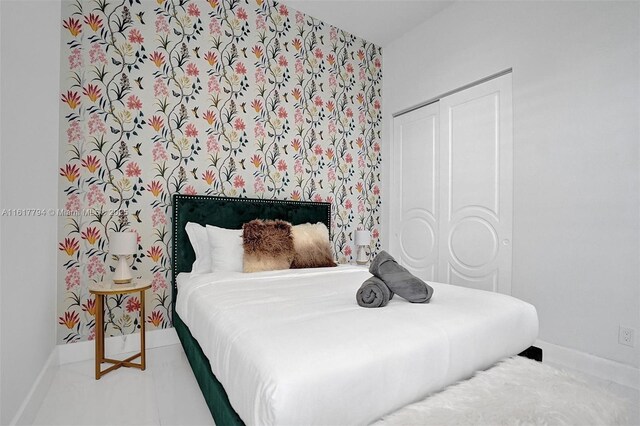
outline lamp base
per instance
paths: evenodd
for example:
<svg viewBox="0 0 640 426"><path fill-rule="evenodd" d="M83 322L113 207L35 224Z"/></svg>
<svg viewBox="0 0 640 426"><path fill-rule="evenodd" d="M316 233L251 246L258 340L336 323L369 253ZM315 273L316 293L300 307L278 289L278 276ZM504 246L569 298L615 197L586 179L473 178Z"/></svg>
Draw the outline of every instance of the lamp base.
<svg viewBox="0 0 640 426"><path fill-rule="evenodd" d="M368 257L366 253L365 246L359 246L358 248L356 262L359 265L366 265L369 261Z"/></svg>
<svg viewBox="0 0 640 426"><path fill-rule="evenodd" d="M127 262L127 255L119 255L119 261L113 276L113 282L116 284L127 284L131 283L133 277L131 271Z"/></svg>

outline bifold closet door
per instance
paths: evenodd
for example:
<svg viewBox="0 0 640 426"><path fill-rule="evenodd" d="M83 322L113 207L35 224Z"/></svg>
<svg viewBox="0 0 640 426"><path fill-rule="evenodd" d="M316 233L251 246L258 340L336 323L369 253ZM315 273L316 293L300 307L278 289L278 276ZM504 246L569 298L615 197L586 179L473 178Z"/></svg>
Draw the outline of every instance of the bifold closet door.
<svg viewBox="0 0 640 426"><path fill-rule="evenodd" d="M513 156L511 74L503 76L440 99L440 220L439 279L447 283L507 294L511 294L513 189Z"/></svg>
<svg viewBox="0 0 640 426"><path fill-rule="evenodd" d="M391 197L392 206L390 219L392 224L390 251L402 265L424 280L435 281L437 277L438 259L438 222L439 200L438 186L439 140L439 107L436 103L397 117L394 121L394 140L392 156L391 184L392 188Z"/></svg>
<svg viewBox="0 0 640 426"><path fill-rule="evenodd" d="M394 118L394 136L391 156L390 252L408 269L423 279L509 294L511 290L511 267L513 151L511 89L511 75L508 74L440 99L436 102Z"/></svg>

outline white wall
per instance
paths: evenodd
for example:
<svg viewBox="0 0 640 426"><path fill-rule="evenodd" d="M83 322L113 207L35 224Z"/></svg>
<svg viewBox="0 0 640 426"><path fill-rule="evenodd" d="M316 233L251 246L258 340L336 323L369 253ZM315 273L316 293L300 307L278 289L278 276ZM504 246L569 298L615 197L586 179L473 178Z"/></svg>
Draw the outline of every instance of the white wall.
<svg viewBox="0 0 640 426"><path fill-rule="evenodd" d="M540 320L540 339L637 367L640 360L639 140L639 92L640 2L457 2L384 49L384 105L385 111L383 159L388 159L392 132L391 114L507 68L513 67L514 158L513 295L536 305ZM619 324L636 328L636 348L618 345ZM384 164L385 196L388 201L389 163ZM388 229L388 202L384 214L384 229Z"/></svg>
<svg viewBox="0 0 640 426"><path fill-rule="evenodd" d="M0 139L2 145L0 160L0 208L57 208L58 107L60 100L59 88L61 7L58 0L38 1L4 1L0 3L1 58ZM0 227L1 238L0 277L1 285L0 310L0 396L0 424L8 424L14 417L56 345L55 333L57 228L55 217L2 217Z"/></svg>

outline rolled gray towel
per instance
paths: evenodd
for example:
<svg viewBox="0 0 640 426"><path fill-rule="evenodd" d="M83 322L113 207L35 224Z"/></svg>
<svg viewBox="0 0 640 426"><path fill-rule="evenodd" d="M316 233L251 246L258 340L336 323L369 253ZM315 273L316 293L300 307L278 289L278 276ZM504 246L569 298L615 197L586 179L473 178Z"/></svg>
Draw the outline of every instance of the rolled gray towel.
<svg viewBox="0 0 640 426"><path fill-rule="evenodd" d="M413 303L428 303L433 294L433 289L423 281L412 274L406 269L397 263L393 257L385 251L381 251L372 261L369 270L370 273L384 281L384 282L392 292L396 293L400 296Z"/></svg>
<svg viewBox="0 0 640 426"><path fill-rule="evenodd" d="M382 307L386 306L393 297L393 293L383 281L376 277L368 278L357 291L356 298L358 305L362 307L373 308Z"/></svg>

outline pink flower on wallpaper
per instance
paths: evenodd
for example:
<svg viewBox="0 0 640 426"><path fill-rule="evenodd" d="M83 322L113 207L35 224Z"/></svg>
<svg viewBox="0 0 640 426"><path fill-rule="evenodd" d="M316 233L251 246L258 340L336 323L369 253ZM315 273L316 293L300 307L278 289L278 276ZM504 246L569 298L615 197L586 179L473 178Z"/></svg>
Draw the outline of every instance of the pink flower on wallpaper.
<svg viewBox="0 0 640 426"><path fill-rule="evenodd" d="M192 3L188 6L187 12L189 15L190 16L195 17L199 17L200 15L200 11L196 4Z"/></svg>
<svg viewBox="0 0 640 426"><path fill-rule="evenodd" d="M334 182L336 181L336 177L335 168L331 167L328 169L328 173L327 178L329 182Z"/></svg>
<svg viewBox="0 0 640 426"><path fill-rule="evenodd" d="M295 73L298 74L303 74L304 72L304 68L302 60L298 59L297 59L295 63Z"/></svg>
<svg viewBox="0 0 640 426"><path fill-rule="evenodd" d="M210 153L218 153L220 150L220 148L217 137L214 135L209 135L208 139L207 140L207 151Z"/></svg>
<svg viewBox="0 0 640 426"><path fill-rule="evenodd" d="M319 156L323 154L323 149L321 145L317 144L314 148L314 153Z"/></svg>
<svg viewBox="0 0 640 426"><path fill-rule="evenodd" d="M347 153L344 158L345 158L346 163L351 164L353 162L353 158L351 154L352 153Z"/></svg>
<svg viewBox="0 0 640 426"><path fill-rule="evenodd" d="M360 168L364 168L365 166L365 161L363 156L361 155L359 156L358 157L358 167Z"/></svg>
<svg viewBox="0 0 640 426"><path fill-rule="evenodd" d="M152 288L153 292L156 292L161 289L166 289L167 285L166 280L164 276L161 272L156 272L153 276L152 284Z"/></svg>
<svg viewBox="0 0 640 426"><path fill-rule="evenodd" d="M284 5L280 5L279 10L280 15L283 16L288 16L288 10L286 6Z"/></svg>
<svg viewBox="0 0 640 426"><path fill-rule="evenodd" d="M334 74L330 74L328 82L329 83L329 87L333 88L337 87L337 80L335 75Z"/></svg>
<svg viewBox="0 0 640 426"><path fill-rule="evenodd" d="M144 38L139 30L134 28L129 33L128 39L131 43L140 44L144 42Z"/></svg>
<svg viewBox="0 0 640 426"><path fill-rule="evenodd" d="M127 100L127 107L130 109L136 110L140 110L142 107L142 103L140 99L135 95L130 95Z"/></svg>
<svg viewBox="0 0 640 426"><path fill-rule="evenodd" d="M91 329L89 335L87 336L87 340L90 341L96 340L95 339L95 324Z"/></svg>
<svg viewBox="0 0 640 426"><path fill-rule="evenodd" d="M319 194L315 194L313 198L313 201L318 202L322 202L323 200L321 195Z"/></svg>
<svg viewBox="0 0 640 426"><path fill-rule="evenodd" d="M348 118L352 118L353 116L353 110L351 108L347 108L346 111L346 115Z"/></svg>
<svg viewBox="0 0 640 426"><path fill-rule="evenodd" d="M346 256L350 256L352 252L352 250L350 246L348 245L346 245L343 250L344 255Z"/></svg>
<svg viewBox="0 0 640 426"><path fill-rule="evenodd" d="M104 134L106 131L106 127L104 122L101 117L97 114L93 113L94 114L90 114L90 117L88 121L89 135L99 134Z"/></svg>
<svg viewBox="0 0 640 426"><path fill-rule="evenodd" d="M243 178L239 175L236 175L233 181L233 184L236 189L244 188L245 184L245 182Z"/></svg>
<svg viewBox="0 0 640 426"><path fill-rule="evenodd" d="M321 108L323 105L324 104L322 98L320 96L316 96L314 100L314 103L316 106Z"/></svg>
<svg viewBox="0 0 640 426"><path fill-rule="evenodd" d="M380 190L378 186L379 185L374 185L373 189L373 193L376 197L377 196L380 194Z"/></svg>
<svg viewBox="0 0 640 426"><path fill-rule="evenodd" d="M196 189L192 185L188 185L185 189L184 192L185 194L190 195L197 195L197 193Z"/></svg>
<svg viewBox="0 0 640 426"><path fill-rule="evenodd" d="M359 214L363 214L365 211L364 201L363 200L359 200L358 203L358 208L357 206L358 212Z"/></svg>
<svg viewBox="0 0 640 426"><path fill-rule="evenodd" d="M257 193L261 193L265 192L265 188L264 181L259 177L255 177L254 182L254 191Z"/></svg>
<svg viewBox="0 0 640 426"><path fill-rule="evenodd" d="M259 30L266 30L266 22L264 17L260 15L259 14L256 18L256 29Z"/></svg>
<svg viewBox="0 0 640 426"><path fill-rule="evenodd" d="M280 107L278 110L278 117L282 119L286 119L288 115L286 110L284 107Z"/></svg>
<svg viewBox="0 0 640 426"><path fill-rule="evenodd" d="M234 122L234 126L235 130L239 131L243 131L244 130L246 126L244 122L241 118L237 118Z"/></svg>
<svg viewBox="0 0 640 426"><path fill-rule="evenodd" d="M219 94L220 92L220 88L218 80L215 76L214 76L213 75L209 77L208 84L208 92L210 93L214 93Z"/></svg>
<svg viewBox="0 0 640 426"><path fill-rule="evenodd" d="M156 19L155 23L156 33L169 33L169 26L164 16L160 15L159 15Z"/></svg>
<svg viewBox="0 0 640 426"><path fill-rule="evenodd" d="M220 35L222 34L221 27L219 22L216 18L212 18L209 25L209 30L210 34L215 35Z"/></svg>
<svg viewBox="0 0 640 426"><path fill-rule="evenodd" d="M336 127L335 121L333 120L329 120L328 125L328 130L329 134L335 134L337 130Z"/></svg>
<svg viewBox="0 0 640 426"><path fill-rule="evenodd" d="M324 57L322 50L320 48L316 48L314 52L314 56L318 59L320 60L323 59L323 55Z"/></svg>
<svg viewBox="0 0 640 426"><path fill-rule="evenodd" d="M156 78L154 82L154 93L155 97L164 96L168 96L168 89L165 83L162 79L158 78Z"/></svg>
<svg viewBox="0 0 640 426"><path fill-rule="evenodd" d="M280 55L278 59L278 65L282 67L286 67L288 66L288 62L285 56L284 55Z"/></svg>
<svg viewBox="0 0 640 426"><path fill-rule="evenodd" d="M153 150L152 148L153 161L156 162L166 160L164 161L168 160L168 157L166 151L164 147L161 143L154 143Z"/></svg>
<svg viewBox="0 0 640 426"><path fill-rule="evenodd" d="M140 176L142 171L141 170L139 166L136 162L129 162L126 167L126 175L129 177L138 177Z"/></svg>
<svg viewBox="0 0 640 426"><path fill-rule="evenodd" d="M99 63L102 64L107 64L107 58L105 53L103 49L99 43L92 43L89 52L90 63L93 64Z"/></svg>
<svg viewBox="0 0 640 426"><path fill-rule="evenodd" d="M304 24L305 17L303 13L299 11L296 11L295 17L296 21L296 24L301 25L299 24Z"/></svg>
<svg viewBox="0 0 640 426"><path fill-rule="evenodd" d="M68 140L69 143L80 142L84 140L81 127L80 122L76 120L75 122L74 120L66 131Z"/></svg>
<svg viewBox="0 0 640 426"><path fill-rule="evenodd" d="M332 41L336 41L337 39L337 28L332 26L330 28L330 40Z"/></svg>
<svg viewBox="0 0 640 426"><path fill-rule="evenodd" d="M350 210L353 206L352 201L350 199L346 199L344 203L344 207L348 210Z"/></svg>
<svg viewBox="0 0 640 426"><path fill-rule="evenodd" d="M374 66L377 68L381 68L381 62L380 58L376 57L374 60Z"/></svg>
<svg viewBox="0 0 640 426"><path fill-rule="evenodd" d="M303 169L302 164L300 160L296 160L294 164L294 173L297 174L301 174L303 173Z"/></svg>
<svg viewBox="0 0 640 426"><path fill-rule="evenodd" d="M237 9L236 16L239 20L245 21L249 18L248 17L246 10L241 7Z"/></svg>
<svg viewBox="0 0 640 426"><path fill-rule="evenodd" d="M365 68L360 68L359 73L359 80L363 81L366 80Z"/></svg>
<svg viewBox="0 0 640 426"><path fill-rule="evenodd" d="M89 190L86 196L88 202L90 207L92 207L97 204L102 205L106 204L106 200L103 191L96 184L92 184L89 188Z"/></svg>
<svg viewBox="0 0 640 426"><path fill-rule="evenodd" d="M257 68L254 75L256 83L261 84L259 83L264 83L266 82L265 75L262 69L258 68Z"/></svg>
<svg viewBox="0 0 640 426"><path fill-rule="evenodd" d="M196 126L192 123L190 123L186 125L185 130L185 135L188 137L197 137L198 133Z"/></svg>
<svg viewBox="0 0 640 426"><path fill-rule="evenodd" d="M81 67L82 67L83 64L81 50L80 48L76 48L72 50L71 54L68 59L69 61L69 65L70 69L75 69Z"/></svg>
<svg viewBox="0 0 640 426"><path fill-rule="evenodd" d="M350 62L346 64L346 70L348 74L353 74L354 70L354 68L353 66Z"/></svg>
<svg viewBox="0 0 640 426"><path fill-rule="evenodd" d="M243 75L246 74L247 70L245 66L242 62L238 62L236 65L235 69L236 73Z"/></svg>
<svg viewBox="0 0 640 426"><path fill-rule="evenodd" d="M199 70L196 64L192 63L189 63L186 68L186 71L187 75L194 77L198 76L199 74Z"/></svg>
<svg viewBox="0 0 640 426"><path fill-rule="evenodd" d="M303 123L304 121L303 113L301 109L296 109L294 115L295 124L298 125Z"/></svg>
<svg viewBox="0 0 640 426"><path fill-rule="evenodd" d="M67 270L65 278L66 288L67 292L68 291L80 285L80 279L81 281L80 273L78 267L72 267Z"/></svg>
<svg viewBox="0 0 640 426"><path fill-rule="evenodd" d="M88 274L91 279L98 275L102 275L106 274L106 270L103 263L98 256L90 256L87 267Z"/></svg>
<svg viewBox="0 0 640 426"><path fill-rule="evenodd" d="M301 142L298 138L294 138L291 143L291 145L295 152L299 152L301 148Z"/></svg>
<svg viewBox="0 0 640 426"><path fill-rule="evenodd" d="M134 296L127 298L126 307L126 311L130 313L134 312L138 312L140 309L141 305L140 301L138 297L132 297Z"/></svg>
<svg viewBox="0 0 640 426"><path fill-rule="evenodd" d="M160 225L166 225L166 216L162 208L158 207L157 207L153 209L152 220L153 227L157 227Z"/></svg>
<svg viewBox="0 0 640 426"><path fill-rule="evenodd" d="M328 147L326 151L326 157L330 160L332 160L334 156L334 152L332 147Z"/></svg>
<svg viewBox="0 0 640 426"><path fill-rule="evenodd" d="M294 190L291 194L290 198L294 201L298 201L301 200L300 192L298 190Z"/></svg>
<svg viewBox="0 0 640 426"><path fill-rule="evenodd" d="M379 153L380 151L380 145L377 141L375 144L374 142L373 148L375 153Z"/></svg>
<svg viewBox="0 0 640 426"><path fill-rule="evenodd" d="M256 139L266 137L266 135L265 130L261 123L256 123L255 127L254 128L254 135Z"/></svg>
<svg viewBox="0 0 640 426"><path fill-rule="evenodd" d="M81 204L80 199L77 194L73 194L68 197L66 204L65 202L65 210L70 211L80 211L81 207Z"/></svg>
<svg viewBox="0 0 640 426"><path fill-rule="evenodd" d="M360 112L359 114L359 118L358 120L361 125L365 123L366 121L365 113L364 112Z"/></svg>
<svg viewBox="0 0 640 426"><path fill-rule="evenodd" d="M374 107L377 111L378 110L381 108L381 104L379 100L377 98L374 102Z"/></svg>
<svg viewBox="0 0 640 426"><path fill-rule="evenodd" d="M332 204L333 204L333 200L334 200L332 196L327 196L325 202Z"/></svg>
<svg viewBox="0 0 640 426"><path fill-rule="evenodd" d="M360 150L363 146L364 145L364 141L362 137L363 136L361 136L356 139L356 144Z"/></svg>
<svg viewBox="0 0 640 426"><path fill-rule="evenodd" d="M378 239L379 237L379 233L378 229L374 229L372 233L373 240L374 239Z"/></svg>
<svg viewBox="0 0 640 426"><path fill-rule="evenodd" d="M278 171L283 172L285 172L286 171L288 166L287 165L286 161L284 159L280 159L277 164L277 167Z"/></svg>

